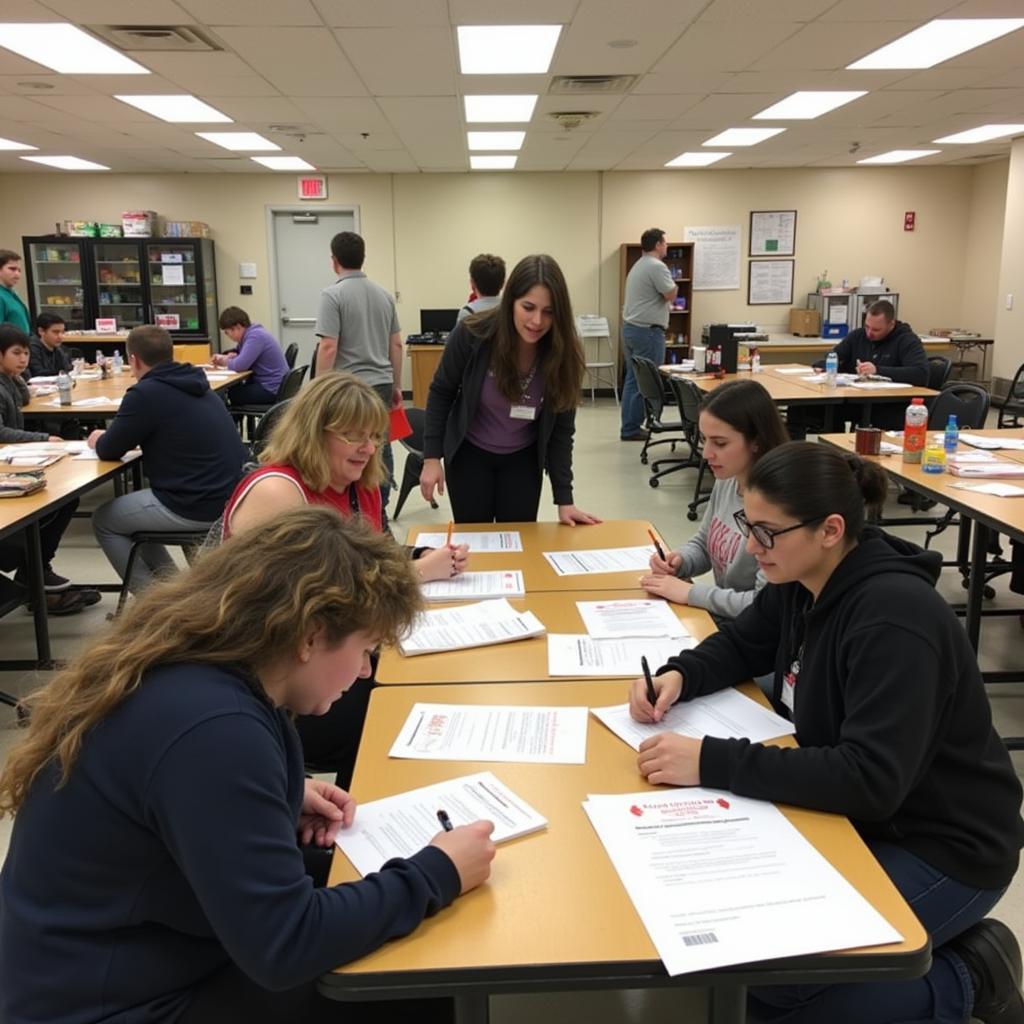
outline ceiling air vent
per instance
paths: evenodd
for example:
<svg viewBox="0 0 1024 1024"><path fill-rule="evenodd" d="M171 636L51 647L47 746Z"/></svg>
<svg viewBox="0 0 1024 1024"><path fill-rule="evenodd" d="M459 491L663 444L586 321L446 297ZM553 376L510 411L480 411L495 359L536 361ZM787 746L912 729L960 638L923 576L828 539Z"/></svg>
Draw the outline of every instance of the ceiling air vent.
<svg viewBox="0 0 1024 1024"><path fill-rule="evenodd" d="M638 79L637 75L584 75L580 76L555 76L548 92L555 95L574 95L586 93L621 94L628 92Z"/></svg>
<svg viewBox="0 0 1024 1024"><path fill-rule="evenodd" d="M150 25L137 26L127 25L89 26L90 30L122 51L171 52L216 52L224 49L210 34L191 25L170 25L166 26Z"/></svg>
<svg viewBox="0 0 1024 1024"><path fill-rule="evenodd" d="M552 112L547 115L559 124L568 132L574 130L586 121L598 116L598 112L588 111L564 111L560 112Z"/></svg>

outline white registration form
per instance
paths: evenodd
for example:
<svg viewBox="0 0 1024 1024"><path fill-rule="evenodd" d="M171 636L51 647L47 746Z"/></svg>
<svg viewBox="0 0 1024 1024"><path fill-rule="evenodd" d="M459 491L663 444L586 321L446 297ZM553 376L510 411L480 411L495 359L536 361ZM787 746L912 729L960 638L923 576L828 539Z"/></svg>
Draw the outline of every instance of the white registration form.
<svg viewBox="0 0 1024 1024"><path fill-rule="evenodd" d="M772 372L784 375L806 375L810 373L812 368L808 366L796 366L783 368L771 367Z"/></svg>
<svg viewBox="0 0 1024 1024"><path fill-rule="evenodd" d="M961 431L959 435L959 440L974 447L993 450L1005 449L1010 450L1024 450L1024 439L1008 438L998 438Z"/></svg>
<svg viewBox="0 0 1024 1024"><path fill-rule="evenodd" d="M547 826L547 820L510 790L489 771L456 778L359 805L352 827L337 832L336 844L363 876L378 870L393 857L407 857L421 849L441 830L436 812L444 810L455 827L483 819L491 820L495 826L491 839L498 842L534 832Z"/></svg>
<svg viewBox="0 0 1024 1024"><path fill-rule="evenodd" d="M590 796L583 805L667 970L671 976L728 965L901 941L901 936L799 833L774 805L700 787L612 796Z"/></svg>
<svg viewBox="0 0 1024 1024"><path fill-rule="evenodd" d="M525 583L521 570L502 570L504 571L467 572L451 579L427 582L422 585L422 593L427 602L439 602L525 596Z"/></svg>
<svg viewBox="0 0 1024 1024"><path fill-rule="evenodd" d="M120 397L114 398L102 396L97 396L78 400L75 400L71 403L73 407L88 408L113 405L118 407L121 401ZM60 407L62 403L58 399L54 399L47 404L53 407Z"/></svg>
<svg viewBox="0 0 1024 1024"><path fill-rule="evenodd" d="M694 647L697 643L692 637L676 638L653 637L640 638L597 639L581 634L548 634L548 675L556 677L635 677L641 674L641 657L646 656L653 671L682 650Z"/></svg>
<svg viewBox="0 0 1024 1024"><path fill-rule="evenodd" d="M576 604L588 635L594 638L644 637L685 637L690 636L665 600L622 599L603 601L577 601Z"/></svg>
<svg viewBox="0 0 1024 1024"><path fill-rule="evenodd" d="M531 611L518 612L503 598L450 608L427 610L417 616L409 633L399 641L400 650L406 656L487 646L543 635L545 627Z"/></svg>
<svg viewBox="0 0 1024 1024"><path fill-rule="evenodd" d="M628 571L648 571L650 557L655 553L653 545L643 545L628 547L556 552L544 552L544 557L559 576L563 576Z"/></svg>
<svg viewBox="0 0 1024 1024"><path fill-rule="evenodd" d="M390 757L433 760L459 760L562 764L584 764L586 759L587 707L537 706L462 705L415 703L389 753Z"/></svg>
<svg viewBox="0 0 1024 1024"><path fill-rule="evenodd" d="M699 739L708 736L723 738L745 738L757 742L795 733L794 724L731 688L674 705L659 723L651 724L637 722L629 715L629 704L591 709L591 713L636 751L644 740L665 732L670 732Z"/></svg>
<svg viewBox="0 0 1024 1024"><path fill-rule="evenodd" d="M69 440L60 442L33 442L9 444L0 447L0 459L5 459L13 457L35 457L48 456L79 452L88 448L84 440L77 441Z"/></svg>
<svg viewBox="0 0 1024 1024"><path fill-rule="evenodd" d="M451 541L453 546L467 544L471 552L481 553L486 552L523 552L523 546L520 531L491 531L471 532L453 531ZM447 532L420 532L414 540L415 546L439 548L447 545Z"/></svg>
<svg viewBox="0 0 1024 1024"><path fill-rule="evenodd" d="M958 482L949 485L954 488L1000 497L1024 497L1024 488L1013 484L1006 484L997 482L974 484L970 484L962 482Z"/></svg>

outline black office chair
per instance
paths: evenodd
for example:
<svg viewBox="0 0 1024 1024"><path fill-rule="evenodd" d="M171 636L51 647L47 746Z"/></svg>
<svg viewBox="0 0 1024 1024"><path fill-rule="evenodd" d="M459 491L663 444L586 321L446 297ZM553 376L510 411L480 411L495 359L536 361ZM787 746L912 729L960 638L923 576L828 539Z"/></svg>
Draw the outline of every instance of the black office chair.
<svg viewBox="0 0 1024 1024"><path fill-rule="evenodd" d="M677 443L686 439L682 434L683 426L681 419L673 420L665 420L662 415L665 403L665 386L657 366L653 361L641 356L631 356L639 393L643 402L645 413L643 428L648 435L640 454L640 462L645 466L648 462L648 451L659 444L671 444L673 452ZM668 434L675 432L675 436L664 437L658 440L653 440L655 435Z"/></svg>
<svg viewBox="0 0 1024 1024"><path fill-rule="evenodd" d="M309 379L313 380L316 374L316 370L319 347L319 340L315 343L309 366Z"/></svg>
<svg viewBox="0 0 1024 1024"><path fill-rule="evenodd" d="M941 390L948 381L952 370L952 361L946 356L933 355L928 357L928 378L926 382L927 387L936 391Z"/></svg>
<svg viewBox="0 0 1024 1024"><path fill-rule="evenodd" d="M405 412L412 430L411 434L400 442L407 451L402 481L394 513L391 518L396 520L409 494L418 486L423 466L423 438L425 422L425 410L417 408L407 408ZM436 501L430 500L431 508L438 509Z"/></svg>
<svg viewBox="0 0 1024 1024"><path fill-rule="evenodd" d="M263 416L275 405L297 395L302 385L308 366L290 369L283 379L273 402L269 403L254 403L230 407L231 415L238 425L245 424L244 436L254 440L257 422Z"/></svg>
<svg viewBox="0 0 1024 1024"><path fill-rule="evenodd" d="M286 347L284 352L284 356L287 366L291 369L295 367L295 363L298 353L299 347L297 343L293 342Z"/></svg>
<svg viewBox="0 0 1024 1024"><path fill-rule="evenodd" d="M992 402L999 407L996 427L1000 429L1017 428L1024 426L1024 385L1024 363L1022 363L1016 371L1009 387L1006 398Z"/></svg>
<svg viewBox="0 0 1024 1024"><path fill-rule="evenodd" d="M693 456L699 460L698 473L694 488L693 497L687 507L687 517L691 522L698 519L700 506L709 500L711 489L703 486L707 468L707 463L703 456L703 439L699 430L699 416L701 404L706 396L692 381L685 378L669 377L669 383L681 412L681 416Z"/></svg>
<svg viewBox="0 0 1024 1024"><path fill-rule="evenodd" d="M210 528L204 527L196 530L142 531L131 534L131 546L125 572L124 580L121 587L114 617L120 614L129 595L133 572L141 547L149 543L183 548L187 562L191 564L199 550L205 544Z"/></svg>
<svg viewBox="0 0 1024 1024"><path fill-rule="evenodd" d="M253 458L257 458L266 446L271 432L291 402L291 397L270 407L267 412L258 419L253 437L250 446Z"/></svg>

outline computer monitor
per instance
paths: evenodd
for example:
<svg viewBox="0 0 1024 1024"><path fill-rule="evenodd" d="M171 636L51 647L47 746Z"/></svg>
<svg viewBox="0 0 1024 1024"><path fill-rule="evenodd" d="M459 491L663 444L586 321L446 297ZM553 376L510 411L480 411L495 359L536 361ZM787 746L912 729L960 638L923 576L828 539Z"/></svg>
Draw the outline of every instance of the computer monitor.
<svg viewBox="0 0 1024 1024"><path fill-rule="evenodd" d="M448 334L455 326L458 314L458 309L420 309L420 334Z"/></svg>

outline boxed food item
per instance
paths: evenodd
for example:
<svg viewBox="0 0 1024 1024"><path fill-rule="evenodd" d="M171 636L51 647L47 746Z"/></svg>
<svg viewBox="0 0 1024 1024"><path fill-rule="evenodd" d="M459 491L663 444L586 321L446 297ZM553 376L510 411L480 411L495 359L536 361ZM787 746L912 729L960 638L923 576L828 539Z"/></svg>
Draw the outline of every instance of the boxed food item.
<svg viewBox="0 0 1024 1024"><path fill-rule="evenodd" d="M100 238L119 238L123 236L123 226L119 224L103 223L98 224L98 233Z"/></svg>
<svg viewBox="0 0 1024 1024"><path fill-rule="evenodd" d="M127 211L122 214L122 225L124 237L151 237L156 233L157 215L155 211Z"/></svg>
<svg viewBox="0 0 1024 1024"><path fill-rule="evenodd" d="M164 227L164 237L201 238L210 238L210 226L204 222L196 221L185 221L167 220Z"/></svg>
<svg viewBox="0 0 1024 1024"><path fill-rule="evenodd" d="M98 237L99 231L98 225L94 222L69 220L64 222L65 232L67 235L75 237Z"/></svg>
<svg viewBox="0 0 1024 1024"><path fill-rule="evenodd" d="M790 333L798 336L815 337L819 335L821 324L819 310L794 308L790 310L789 327Z"/></svg>

